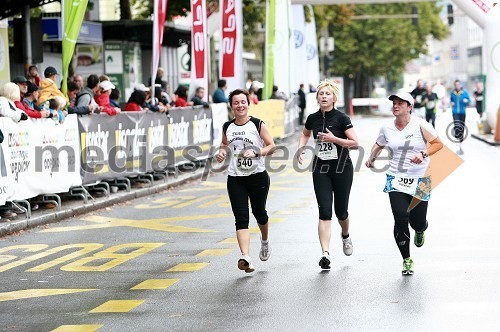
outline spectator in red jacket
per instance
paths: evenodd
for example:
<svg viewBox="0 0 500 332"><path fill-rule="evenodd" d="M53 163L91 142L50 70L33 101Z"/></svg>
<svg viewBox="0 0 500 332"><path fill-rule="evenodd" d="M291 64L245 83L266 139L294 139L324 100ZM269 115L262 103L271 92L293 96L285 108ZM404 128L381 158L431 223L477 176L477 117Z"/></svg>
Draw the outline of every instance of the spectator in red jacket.
<svg viewBox="0 0 500 332"><path fill-rule="evenodd" d="M28 89L28 83L30 83L30 81L23 76L16 76L12 81L12 83L16 83L19 88L20 92L20 100L15 100L14 102L16 107L21 110L25 112L29 117L34 118L42 118L42 113L36 111L32 108L26 107L25 106L22 101L23 101L26 93L27 93Z"/></svg>
<svg viewBox="0 0 500 332"><path fill-rule="evenodd" d="M101 112L106 113L111 116L121 113L121 109L117 107L113 107L110 102L110 96L111 90L116 87L108 80L104 80L99 83L99 87L100 87L99 91L95 94L94 98L96 102L101 108Z"/></svg>
<svg viewBox="0 0 500 332"><path fill-rule="evenodd" d="M39 88L36 84L29 82L28 85L27 91L23 100L22 104L26 113L33 118L45 118L49 117L50 113L48 110L44 110L38 107L37 103Z"/></svg>
<svg viewBox="0 0 500 332"><path fill-rule="evenodd" d="M146 92L144 91L138 90L134 90L131 95L124 109L124 111L145 111L148 109L142 106L146 103Z"/></svg>
<svg viewBox="0 0 500 332"><path fill-rule="evenodd" d="M183 85L179 85L175 92L173 93L175 94L177 98L175 102L175 106L177 107L181 107L192 106L194 102L190 101L187 101L188 98L187 93L188 89L187 87Z"/></svg>

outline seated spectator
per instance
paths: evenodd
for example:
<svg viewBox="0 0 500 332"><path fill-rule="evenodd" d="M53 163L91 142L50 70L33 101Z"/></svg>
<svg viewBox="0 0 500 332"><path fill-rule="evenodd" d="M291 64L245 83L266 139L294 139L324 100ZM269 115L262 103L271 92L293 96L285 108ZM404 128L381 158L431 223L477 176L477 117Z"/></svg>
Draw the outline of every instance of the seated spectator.
<svg viewBox="0 0 500 332"><path fill-rule="evenodd" d="M58 89L55 82L57 79L58 73L54 67L49 66L45 69L44 73L45 79L40 81L40 86L41 90L39 94L39 98L38 99L39 105L43 104L46 100L51 99L57 96L65 98L64 94Z"/></svg>
<svg viewBox="0 0 500 332"><path fill-rule="evenodd" d="M188 89L187 87L183 85L179 85L174 94L176 98L175 105L177 107L181 107L192 106L193 102L192 101L188 102L187 99L188 98L187 93Z"/></svg>
<svg viewBox="0 0 500 332"><path fill-rule="evenodd" d="M48 111L52 114L51 118L53 119L56 124L60 124L64 123L67 113L68 112L64 111L64 106L66 105L66 101L64 98L58 97L57 96L53 98L48 100Z"/></svg>
<svg viewBox="0 0 500 332"><path fill-rule="evenodd" d="M77 95L75 103L77 107L85 106L90 107L88 106L93 106L93 110L90 110L94 113L100 113L100 108L97 104L94 98L95 93L100 89L99 84L99 79L97 75L93 74L87 78L87 86L80 91Z"/></svg>
<svg viewBox="0 0 500 332"><path fill-rule="evenodd" d="M28 80L32 83L38 86L39 86L41 79L39 75L37 67L34 65L30 65L28 71Z"/></svg>
<svg viewBox="0 0 500 332"><path fill-rule="evenodd" d="M50 113L48 111L44 110L37 105L38 99L39 87L35 84L30 82L28 85L28 88L23 101L24 110L26 110L28 115L33 118L45 118L49 117ZM41 116L32 116L32 114L38 114Z"/></svg>
<svg viewBox="0 0 500 332"><path fill-rule="evenodd" d="M124 111L146 111L147 109L148 108L142 106L146 103L146 92L141 90L134 90L129 98L129 99L124 109Z"/></svg>
<svg viewBox="0 0 500 332"><path fill-rule="evenodd" d="M72 80L74 82L78 85L79 91L83 88L83 79L81 75L79 74L74 74Z"/></svg>
<svg viewBox="0 0 500 332"><path fill-rule="evenodd" d="M192 101L194 106L200 105L205 107L209 107L209 104L203 100L205 92L205 89L202 87L197 87L195 91L195 94L191 100Z"/></svg>
<svg viewBox="0 0 500 332"><path fill-rule="evenodd" d="M287 99L283 92L279 92L278 90L278 86L274 85L273 84L272 94L270 98L270 99L274 99L287 100Z"/></svg>
<svg viewBox="0 0 500 332"><path fill-rule="evenodd" d="M256 92L252 85L249 91L249 99L251 104L258 104L259 100L256 94Z"/></svg>
<svg viewBox="0 0 500 332"><path fill-rule="evenodd" d="M83 115L92 114L95 107L94 105L82 106L77 106L76 103L77 94L80 92L80 88L77 83L73 81L69 81L67 86L69 102L67 109L68 110L68 114L72 114Z"/></svg>
<svg viewBox="0 0 500 332"><path fill-rule="evenodd" d="M9 82L3 85L0 90L0 96L4 97L0 99L0 115L6 117L10 117L13 121L17 122L28 119L28 116L21 109L17 108L15 102L20 100L20 89L15 83Z"/></svg>
<svg viewBox="0 0 500 332"><path fill-rule="evenodd" d="M120 91L119 89L115 87L116 88L112 89L109 97L110 99L110 103L113 107L117 107L120 108L120 102L119 104L120 95Z"/></svg>
<svg viewBox="0 0 500 332"><path fill-rule="evenodd" d="M101 107L101 111L111 116L115 115L121 112L121 108L112 106L110 102L110 96L111 90L116 87L108 80L104 80L99 83L100 89L94 97L97 104Z"/></svg>
<svg viewBox="0 0 500 332"><path fill-rule="evenodd" d="M212 97L213 103L228 103L228 99L225 94L225 90L227 89L227 81L222 79L218 81L218 89L216 89Z"/></svg>
<svg viewBox="0 0 500 332"><path fill-rule="evenodd" d="M154 101L155 99L155 104L158 105L158 112L162 113L164 112L168 112L168 111L172 106L169 104L164 92L163 92L161 87L159 84L155 84L155 96Z"/></svg>
<svg viewBox="0 0 500 332"><path fill-rule="evenodd" d="M26 107L23 103L24 98L28 88L28 83L32 83L23 76L18 76L13 79L13 83L16 83L19 88L20 92L21 99L19 101L15 101L15 106L19 109L26 113L29 117L34 118L41 118L42 114L29 107Z"/></svg>

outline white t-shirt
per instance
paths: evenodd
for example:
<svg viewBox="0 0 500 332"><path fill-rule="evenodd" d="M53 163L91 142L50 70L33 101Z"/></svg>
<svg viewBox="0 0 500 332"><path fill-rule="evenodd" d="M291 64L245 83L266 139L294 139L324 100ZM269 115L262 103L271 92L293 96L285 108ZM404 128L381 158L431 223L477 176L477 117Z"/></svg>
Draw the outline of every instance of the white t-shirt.
<svg viewBox="0 0 500 332"><path fill-rule="evenodd" d="M411 163L410 160L414 155L426 150L426 141L421 130L427 131L433 139L439 135L431 124L422 119L412 116L406 127L402 130L397 129L393 121L382 127L376 142L380 146L389 148L389 152L391 157L387 174L395 176L400 176L416 178L420 178L424 176L429 165L430 159L426 157L421 164L417 164Z"/></svg>
<svg viewBox="0 0 500 332"><path fill-rule="evenodd" d="M250 117L250 120L246 123L242 125L237 125L234 120L224 123L223 130L227 138L230 154L227 156L231 158L227 173L232 176L248 176L255 173L259 173L265 171L264 158L261 156L254 158L242 158L243 152L248 149L253 150L258 153L264 146L264 142L260 135L262 121L254 117Z"/></svg>

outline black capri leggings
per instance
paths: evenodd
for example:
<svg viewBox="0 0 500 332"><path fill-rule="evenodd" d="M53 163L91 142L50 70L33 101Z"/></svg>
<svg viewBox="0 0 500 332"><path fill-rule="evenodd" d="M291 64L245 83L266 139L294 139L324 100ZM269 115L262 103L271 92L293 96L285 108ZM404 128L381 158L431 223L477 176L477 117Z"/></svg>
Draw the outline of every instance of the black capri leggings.
<svg viewBox="0 0 500 332"><path fill-rule="evenodd" d="M395 220L394 231L394 237L397 245L403 258L407 258L410 257L410 234L408 224L416 231L421 232L425 231L427 229L428 225L426 218L428 203L428 201L420 201L412 210L408 212L408 209L413 198L411 195L404 193L393 191L395 192L389 192L389 196L393 215Z"/></svg>
<svg viewBox="0 0 500 332"><path fill-rule="evenodd" d="M329 167L328 172L321 172L321 167L317 167L313 172L313 180L315 193L319 210L319 219L324 220L332 220L332 204L333 202L336 217L340 220L346 220L348 217L348 209L349 197L353 179L353 168L352 164L345 164L342 171L338 171L336 167Z"/></svg>
<svg viewBox="0 0 500 332"><path fill-rule="evenodd" d="M250 199L252 209L252 213L260 225L265 225L269 220L266 209L266 203L270 185L270 179L267 171L266 171L246 176L228 176L227 183L227 189L233 213L235 217L235 222L236 230L244 229L248 229L249 223L249 211L248 200Z"/></svg>

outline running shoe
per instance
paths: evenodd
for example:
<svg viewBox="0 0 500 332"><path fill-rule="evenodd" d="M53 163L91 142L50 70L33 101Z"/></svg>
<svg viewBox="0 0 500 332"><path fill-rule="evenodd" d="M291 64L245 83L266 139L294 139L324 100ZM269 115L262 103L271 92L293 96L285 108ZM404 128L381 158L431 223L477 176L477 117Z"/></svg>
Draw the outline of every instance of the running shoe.
<svg viewBox="0 0 500 332"><path fill-rule="evenodd" d="M263 261L267 261L269 258L271 253L271 249L268 240L267 243L263 243L261 240L261 247L259 255L260 260Z"/></svg>
<svg viewBox="0 0 500 332"><path fill-rule="evenodd" d="M246 255L242 255L242 256L238 261L238 267L240 270L244 270L246 273L250 273L254 271L255 271L255 269L250 260L250 257Z"/></svg>
<svg viewBox="0 0 500 332"><path fill-rule="evenodd" d="M409 257L409 258L404 259L403 266L402 275L413 275L414 273L414 264L413 260Z"/></svg>
<svg viewBox="0 0 500 332"><path fill-rule="evenodd" d="M343 244L343 251L346 256L348 256L352 255L353 251L353 247L352 242L350 236L346 239L343 238L341 233L341 236Z"/></svg>
<svg viewBox="0 0 500 332"><path fill-rule="evenodd" d="M418 247L422 247L424 245L425 239L425 232L415 232L414 239L414 244Z"/></svg>
<svg viewBox="0 0 500 332"><path fill-rule="evenodd" d="M320 259L319 264L322 269L330 269L330 260L329 253L328 251L324 251L321 258Z"/></svg>

